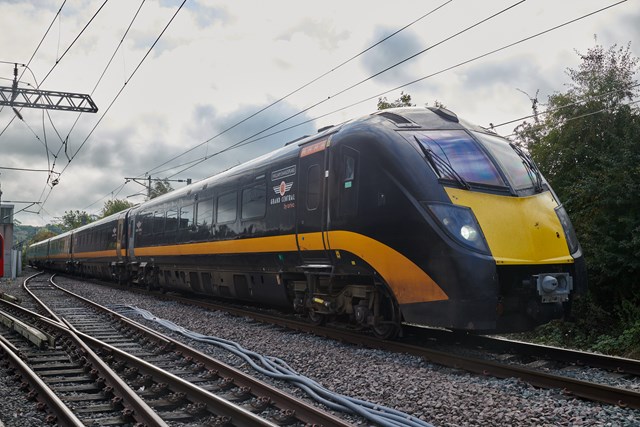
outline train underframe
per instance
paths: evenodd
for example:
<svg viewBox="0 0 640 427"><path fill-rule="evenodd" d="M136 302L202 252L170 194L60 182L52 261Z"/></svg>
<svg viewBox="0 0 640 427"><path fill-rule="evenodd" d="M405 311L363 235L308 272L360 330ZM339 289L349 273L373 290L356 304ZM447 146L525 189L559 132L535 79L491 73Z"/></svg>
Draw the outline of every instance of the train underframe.
<svg viewBox="0 0 640 427"><path fill-rule="evenodd" d="M318 325L333 321L351 324L360 329L370 329L374 335L386 339L395 338L401 331L401 314L397 303L386 285L374 276L335 275L330 272L306 271L249 271L230 268L208 268L202 264L184 265L141 261L132 263L112 262L110 267L111 279L121 284L129 284L148 288L181 291L216 297L270 305L292 310L299 314L307 315L312 323Z"/></svg>

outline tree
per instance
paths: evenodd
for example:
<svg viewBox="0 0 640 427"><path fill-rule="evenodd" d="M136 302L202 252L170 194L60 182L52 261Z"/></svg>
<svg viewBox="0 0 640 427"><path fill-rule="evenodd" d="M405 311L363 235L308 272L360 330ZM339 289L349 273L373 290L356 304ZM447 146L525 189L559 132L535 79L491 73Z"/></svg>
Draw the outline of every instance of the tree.
<svg viewBox="0 0 640 427"><path fill-rule="evenodd" d="M161 195L168 193L174 189L167 178L161 180L155 181L150 191L149 199L153 199Z"/></svg>
<svg viewBox="0 0 640 427"><path fill-rule="evenodd" d="M378 98L377 109L380 110L399 107L410 107L416 105L411 103L411 94L405 94L402 91L399 98L392 102L388 102L386 97Z"/></svg>
<svg viewBox="0 0 640 427"><path fill-rule="evenodd" d="M76 211L65 211L64 215L54 224L59 227L64 231L68 231L93 222L96 219L85 211L74 210Z"/></svg>
<svg viewBox="0 0 640 427"><path fill-rule="evenodd" d="M40 228L33 237L29 240L29 244L33 244L47 239L52 237L56 235L57 234L53 232L47 228Z"/></svg>
<svg viewBox="0 0 640 427"><path fill-rule="evenodd" d="M122 199L112 199L114 200L109 200L105 202L104 206L101 213L101 217L103 218L122 211L129 208L134 206L134 204L126 200Z"/></svg>
<svg viewBox="0 0 640 427"><path fill-rule="evenodd" d="M378 98L377 109L382 110L391 108L404 107L412 107L416 105L411 103L411 95L401 92L401 96L394 101L390 102L384 97ZM441 102L435 99L434 103L434 107L439 108L446 108L446 106ZM424 107L428 107L428 103L426 103Z"/></svg>
<svg viewBox="0 0 640 427"><path fill-rule="evenodd" d="M632 56L629 45L620 48L614 45L609 50L597 45L583 54L578 53L582 61L578 68L566 70L571 82L565 92L552 94L548 100L547 113L534 124L525 123L516 129L517 134L554 188L572 219L585 254L589 272L590 290L602 307L610 308L624 300L640 301L640 198L638 194L640 187L640 111L630 103L638 93L638 82L633 79L638 70L638 58Z"/></svg>

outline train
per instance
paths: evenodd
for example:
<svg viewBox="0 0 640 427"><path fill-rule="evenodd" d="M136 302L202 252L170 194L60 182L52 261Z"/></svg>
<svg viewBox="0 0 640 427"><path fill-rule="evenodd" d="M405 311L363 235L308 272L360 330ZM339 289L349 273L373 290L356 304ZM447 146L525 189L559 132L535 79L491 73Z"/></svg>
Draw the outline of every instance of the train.
<svg viewBox="0 0 640 427"><path fill-rule="evenodd" d="M406 107L382 110L283 144L282 148L116 214L27 247L26 257L31 266L115 281L122 283L284 308L306 315L313 324L343 321L385 339L396 338L406 324L482 333L525 330L570 314L572 302L586 292L587 280L583 253L566 210L527 152L491 130L464 121L451 111L440 107Z"/></svg>

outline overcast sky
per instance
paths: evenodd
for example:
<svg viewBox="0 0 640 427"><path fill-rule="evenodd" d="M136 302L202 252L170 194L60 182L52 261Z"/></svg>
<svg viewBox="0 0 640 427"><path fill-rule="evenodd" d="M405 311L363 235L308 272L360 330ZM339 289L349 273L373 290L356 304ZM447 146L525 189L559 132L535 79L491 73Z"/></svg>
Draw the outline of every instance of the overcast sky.
<svg viewBox="0 0 640 427"><path fill-rule="evenodd" d="M630 41L633 54L640 56L640 0L631 0L561 28L448 71L440 71L616 3L609 0L508 0L426 0L386 2L371 0L277 1L188 1L144 61L140 63L182 2L177 0L145 1L123 41L123 37L142 1L136 0L68 0L21 79L23 88L44 81L40 89L90 94L119 44L123 42L92 97L100 112L90 114L22 109L23 122L7 106L0 111L0 167L52 170L63 175L34 172L0 169L2 201L39 201L43 203L15 216L22 224L45 225L69 210L83 210L97 214L111 197L142 202L144 188L132 181L124 186L126 176L198 180L274 149L299 136L315 133L318 128L374 112L380 93L394 101L404 90L419 107L439 101L467 120L486 127L531 114L531 102L524 92L545 102L549 94L566 89L566 67L578 67L580 54L596 44L626 46ZM64 0L0 0L0 61L27 64ZM179 174L189 163L258 134L264 136L300 123L304 124L213 157ZM12 85L13 64L0 63L0 87ZM444 6L342 66L344 62L443 4ZM452 36L513 5L511 9L459 35ZM366 81L383 70L425 49L424 53ZM228 131L224 131L287 95L291 95ZM104 3L106 3L71 48L67 49ZM510 134L515 124L496 129L503 134ZM393 90L412 81L433 75L418 83ZM196 150L176 159L179 154L201 144ZM17 202L16 211L27 206ZM60 182L51 188L53 177ZM185 184L173 183L175 189Z"/></svg>

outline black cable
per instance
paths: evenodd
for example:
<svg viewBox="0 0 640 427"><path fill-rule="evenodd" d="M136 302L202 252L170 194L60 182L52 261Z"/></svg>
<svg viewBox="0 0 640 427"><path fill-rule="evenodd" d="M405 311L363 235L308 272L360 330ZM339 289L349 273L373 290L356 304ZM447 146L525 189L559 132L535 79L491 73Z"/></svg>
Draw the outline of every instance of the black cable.
<svg viewBox="0 0 640 427"><path fill-rule="evenodd" d="M141 66L168 28L182 8L187 0L183 0L183 1L156 39L125 82L122 88L118 92L95 125L73 155L71 157L59 175L60 176L65 172L71 163L82 149L101 122L124 90L129 82L137 72ZM52 187L42 204L43 206L47 201L51 194L53 187Z"/></svg>
<svg viewBox="0 0 640 427"><path fill-rule="evenodd" d="M75 43L88 27L109 0L105 0L98 10L97 10L89 21L72 42L67 48L63 54L60 58L58 58L53 66L39 84L43 84L44 82L49 76L62 59ZM11 124L15 118L15 115L7 125L0 133L1 138L6 130ZM47 31L48 32L51 26L55 21L55 17ZM62 9L62 6L56 16L56 18ZM38 45L39 47L42 42ZM39 88L39 85L36 86Z"/></svg>
<svg viewBox="0 0 640 427"><path fill-rule="evenodd" d="M450 36L445 38L434 44L386 68L346 88L315 103L280 121L240 141L228 148L240 146L245 142L265 132L278 126L283 123L316 107L376 77L414 58L425 53L434 48L496 17L521 4L527 0L521 0L501 10ZM179 172L183 172L199 164L199 162ZM216 155L220 153L219 151Z"/></svg>
<svg viewBox="0 0 640 427"><path fill-rule="evenodd" d="M285 95L268 105L239 121L210 138L155 167L144 173L147 175L153 172L157 169L208 143L261 113L321 79L331 73L335 71L394 36L423 19L440 9L449 3L454 0L448 0L437 7L424 14L410 23L395 31L364 50L358 53L303 85Z"/></svg>
<svg viewBox="0 0 640 427"><path fill-rule="evenodd" d="M532 118L538 115L546 114L557 111L573 106L594 100L596 100L612 94L632 89L632 88L640 86L640 83L638 83L629 87L608 92L601 94L597 96L585 99L579 100L575 102L551 109L546 110L538 113L537 114L533 114L504 122L496 125L492 124L488 125L491 129L503 126L509 124Z"/></svg>
<svg viewBox="0 0 640 427"><path fill-rule="evenodd" d="M369 97L333 111L313 118L256 139L250 139L282 123L288 119L282 121L277 124L257 133L213 154L203 157L194 161L194 164L170 176L173 177L194 167L206 160L225 152L269 137L317 120L371 100L412 85L451 70L483 58L514 46L576 22L628 1L629 0L622 0L615 3L548 29L493 50L441 70L423 77L385 91L376 95ZM299 114L290 117L294 117Z"/></svg>
<svg viewBox="0 0 640 427"><path fill-rule="evenodd" d="M116 47L112 55L99 78L90 94L92 96L99 85L124 41L133 24L138 16L140 11L146 0L142 0L129 25L125 31L119 43ZM81 111L77 117L67 134L66 141L68 141L71 133L74 129L83 113Z"/></svg>

